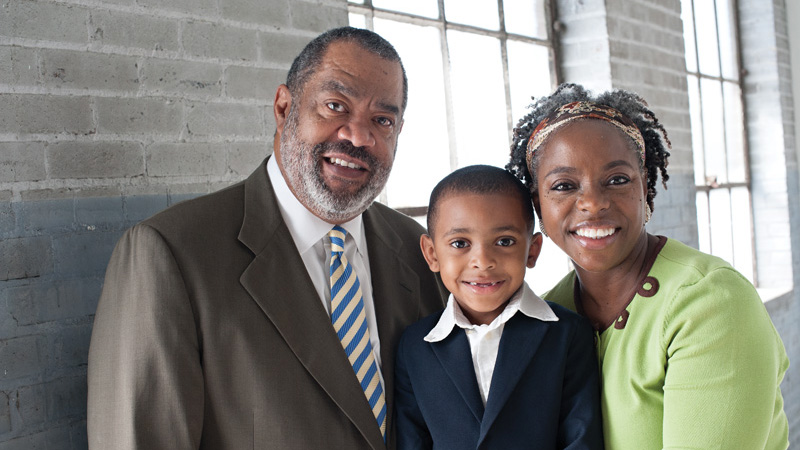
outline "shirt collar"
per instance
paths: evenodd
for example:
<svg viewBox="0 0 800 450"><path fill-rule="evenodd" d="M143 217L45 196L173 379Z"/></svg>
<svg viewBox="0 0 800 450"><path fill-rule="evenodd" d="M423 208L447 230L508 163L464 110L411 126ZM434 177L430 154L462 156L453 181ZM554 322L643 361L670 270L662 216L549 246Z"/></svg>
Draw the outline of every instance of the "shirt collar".
<svg viewBox="0 0 800 450"><path fill-rule="evenodd" d="M423 339L428 342L438 342L444 340L452 331L456 327L467 329L483 327L494 329L506 323L518 311L529 317L544 321L558 321L559 319L547 303L532 291L526 282L514 295L499 316L488 325L479 325L471 324L462 311L451 293L447 304L438 322L434 327Z"/></svg>
<svg viewBox="0 0 800 450"><path fill-rule="evenodd" d="M312 213L294 196L277 164L277 159L273 156L267 161L267 170L271 184L276 196L280 211L299 253L303 254L328 234L334 225L324 221ZM364 237L362 216L360 213L357 217L341 225L354 240L359 251L364 248Z"/></svg>

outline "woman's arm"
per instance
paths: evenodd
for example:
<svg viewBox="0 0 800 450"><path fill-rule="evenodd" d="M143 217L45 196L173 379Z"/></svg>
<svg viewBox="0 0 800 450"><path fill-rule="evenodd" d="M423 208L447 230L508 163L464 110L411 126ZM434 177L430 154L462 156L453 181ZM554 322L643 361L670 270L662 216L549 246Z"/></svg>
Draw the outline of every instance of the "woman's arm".
<svg viewBox="0 0 800 450"><path fill-rule="evenodd" d="M693 285L683 287L674 299L662 333L662 340L667 357L664 391L664 449L764 449L770 436L788 434L779 386L788 363L783 346L759 297L751 284L732 268L718 268Z"/></svg>

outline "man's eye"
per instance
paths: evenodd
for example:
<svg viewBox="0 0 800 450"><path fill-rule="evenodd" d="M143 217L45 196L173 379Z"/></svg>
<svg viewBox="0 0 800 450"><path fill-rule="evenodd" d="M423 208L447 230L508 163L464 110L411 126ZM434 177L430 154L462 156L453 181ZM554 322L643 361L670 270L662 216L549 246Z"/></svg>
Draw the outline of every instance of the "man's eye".
<svg viewBox="0 0 800 450"><path fill-rule="evenodd" d="M344 106L338 103L334 102L328 102L326 105L330 110L339 112L343 112L344 110Z"/></svg>
<svg viewBox="0 0 800 450"><path fill-rule="evenodd" d="M462 240L455 240L450 243L451 246L455 248L460 249L468 247L468 243L466 241Z"/></svg>
<svg viewBox="0 0 800 450"><path fill-rule="evenodd" d="M500 246L507 247L515 244L516 243L515 239L511 238L502 238L497 241L497 245Z"/></svg>
<svg viewBox="0 0 800 450"><path fill-rule="evenodd" d="M376 122L384 126L391 126L395 123L394 122L393 120L387 117L378 117L377 119L376 117Z"/></svg>

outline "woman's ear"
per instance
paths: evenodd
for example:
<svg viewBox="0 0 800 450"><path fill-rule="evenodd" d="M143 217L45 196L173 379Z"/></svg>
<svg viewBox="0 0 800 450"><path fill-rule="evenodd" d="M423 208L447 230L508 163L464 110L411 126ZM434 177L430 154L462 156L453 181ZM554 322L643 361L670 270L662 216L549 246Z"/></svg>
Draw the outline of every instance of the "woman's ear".
<svg viewBox="0 0 800 450"><path fill-rule="evenodd" d="M431 237L426 234L422 234L420 240L420 246L424 257L429 266L430 270L433 272L439 272L440 268L433 241Z"/></svg>
<svg viewBox="0 0 800 450"><path fill-rule="evenodd" d="M542 218L541 212L541 208L540 203L539 194L538 190L534 190L536 191L531 191L531 198L533 203L533 207L536 214L536 217L540 219Z"/></svg>

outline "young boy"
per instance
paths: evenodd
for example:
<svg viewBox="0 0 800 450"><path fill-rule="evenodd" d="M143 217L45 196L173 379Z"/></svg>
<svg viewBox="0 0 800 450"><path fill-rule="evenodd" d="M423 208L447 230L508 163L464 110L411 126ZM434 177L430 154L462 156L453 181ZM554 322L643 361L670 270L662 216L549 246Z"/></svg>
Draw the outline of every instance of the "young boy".
<svg viewBox="0 0 800 450"><path fill-rule="evenodd" d="M445 310L411 325L401 337L396 355L395 398L398 449L601 449L603 444L599 402L599 379L591 328L585 319L561 307L547 303L533 293L524 281L525 267L533 268L541 249L542 235L533 233L534 216L529 193L513 174L492 166L470 166L452 172L435 187L430 198L427 235L421 236L421 249L432 271L439 272L451 295Z"/></svg>

